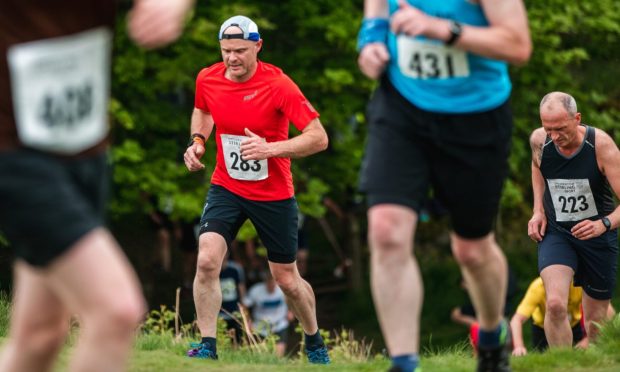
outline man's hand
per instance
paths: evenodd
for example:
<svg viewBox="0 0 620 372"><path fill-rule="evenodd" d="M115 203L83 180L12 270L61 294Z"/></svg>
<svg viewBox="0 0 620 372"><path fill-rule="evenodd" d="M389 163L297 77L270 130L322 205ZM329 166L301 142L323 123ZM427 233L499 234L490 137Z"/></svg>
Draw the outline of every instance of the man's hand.
<svg viewBox="0 0 620 372"><path fill-rule="evenodd" d="M430 16L412 6L407 2L403 0L399 0L399 8L393 15L390 24L392 32L396 34L404 34L410 36L414 36L423 35L432 38L438 39L441 37L440 22L437 22L439 19ZM446 26L444 31L448 31Z"/></svg>
<svg viewBox="0 0 620 372"><path fill-rule="evenodd" d="M201 157L205 154L205 148L202 144L194 142L191 146L187 148L184 157L184 162L189 171L195 172L203 169L206 167L200 161Z"/></svg>
<svg viewBox="0 0 620 372"><path fill-rule="evenodd" d="M249 138L242 141L240 146L241 156L243 160L263 160L272 157L270 150L271 146L265 139L250 131L249 129L245 128L245 133Z"/></svg>
<svg viewBox="0 0 620 372"><path fill-rule="evenodd" d="M520 346L518 347L514 347L512 354L514 356L523 356L527 354L527 350L524 346Z"/></svg>
<svg viewBox="0 0 620 372"><path fill-rule="evenodd" d="M154 48L162 46L171 42L177 39L181 33L184 25L186 14L193 4L195 0L135 0L134 5L129 15L128 24L129 34L136 43L146 48Z"/></svg>
<svg viewBox="0 0 620 372"><path fill-rule="evenodd" d="M528 223L528 235L533 241L540 242L543 238L546 232L547 220L544 212L535 212L531 218Z"/></svg>
<svg viewBox="0 0 620 372"><path fill-rule="evenodd" d="M606 232L607 230L602 221L599 219L594 221L589 220L585 220L580 222L574 226L571 230L572 235L576 238L580 240L585 240L594 238L599 236Z"/></svg>
<svg viewBox="0 0 620 372"><path fill-rule="evenodd" d="M589 346L589 340L587 336L584 336L576 345L575 343L575 348L578 349L587 349Z"/></svg>
<svg viewBox="0 0 620 372"><path fill-rule="evenodd" d="M389 53L385 44L381 42L376 42L374 43L369 43L363 47L358 58L358 65L363 74L372 79L378 79L383 72L390 58Z"/></svg>

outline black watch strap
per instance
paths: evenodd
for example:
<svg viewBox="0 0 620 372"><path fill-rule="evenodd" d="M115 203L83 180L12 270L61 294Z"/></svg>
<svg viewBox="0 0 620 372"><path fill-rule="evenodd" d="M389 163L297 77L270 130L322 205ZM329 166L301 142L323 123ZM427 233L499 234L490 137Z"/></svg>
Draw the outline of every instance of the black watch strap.
<svg viewBox="0 0 620 372"><path fill-rule="evenodd" d="M194 138L201 138L203 143L203 145L206 141L205 137L201 134L199 133L196 133L192 134L187 145L188 148L194 144Z"/></svg>
<svg viewBox="0 0 620 372"><path fill-rule="evenodd" d="M602 222L604 225L606 229L606 231L610 231L611 229L611 223L607 216L601 218Z"/></svg>
<svg viewBox="0 0 620 372"><path fill-rule="evenodd" d="M450 20L450 24L449 26L451 35L449 39L444 43L447 45L452 45L460 38L462 31L462 24L456 21L452 20Z"/></svg>

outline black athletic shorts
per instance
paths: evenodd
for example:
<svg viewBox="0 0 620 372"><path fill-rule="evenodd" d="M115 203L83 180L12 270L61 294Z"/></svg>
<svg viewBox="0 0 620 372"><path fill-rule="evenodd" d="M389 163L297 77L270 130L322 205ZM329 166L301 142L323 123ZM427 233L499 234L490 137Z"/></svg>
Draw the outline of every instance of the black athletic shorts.
<svg viewBox="0 0 620 372"><path fill-rule="evenodd" d="M0 230L8 239L17 257L34 266L43 267L72 247L78 240L95 228L103 226L103 215L108 192L109 170L105 154L73 159L56 157L33 150L21 149L16 151L0 152Z"/></svg>
<svg viewBox="0 0 620 372"><path fill-rule="evenodd" d="M617 228L603 234L598 237L586 240L577 240L570 232L549 223L543 241L538 243L538 267L539 273L546 267L557 264L571 267L574 272L574 286L581 286L590 297L599 300L611 299L615 288L618 259L618 241Z"/></svg>
<svg viewBox="0 0 620 372"><path fill-rule="evenodd" d="M453 229L458 236L471 239L483 237L493 229L504 180L508 173L508 161L512 128L512 113L507 101L496 109L485 112L466 114L442 114L425 111L413 105L396 91L387 78L383 78L368 106L367 115L369 126L368 139L360 176L360 190L366 193L369 207L379 204L397 204L412 208L417 212L429 194L429 188L433 188L434 196L449 212Z"/></svg>
<svg viewBox="0 0 620 372"><path fill-rule="evenodd" d="M250 219L267 250L268 261L279 263L292 263L296 260L297 246L297 231L298 209L295 197L277 201L253 201L239 196L218 185L211 185L206 201L201 220L200 234L207 232L214 232L220 234L226 241L229 248L232 241L236 236L239 229L246 219Z"/></svg>

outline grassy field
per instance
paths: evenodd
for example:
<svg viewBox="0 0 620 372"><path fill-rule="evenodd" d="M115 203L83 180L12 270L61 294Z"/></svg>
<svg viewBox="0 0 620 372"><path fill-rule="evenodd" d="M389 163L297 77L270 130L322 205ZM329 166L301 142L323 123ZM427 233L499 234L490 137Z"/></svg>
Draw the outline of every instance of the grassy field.
<svg viewBox="0 0 620 372"><path fill-rule="evenodd" d="M177 341L170 335L150 335L139 336L130 364L129 371L246 371L251 372L272 371L386 371L389 367L389 362L382 356L370 355L349 339L332 340L332 364L327 366L316 366L307 364L304 359L294 355L286 359L279 359L273 356L267 344L263 350L244 348L240 350L230 350L226 344L220 352L220 361L190 359L184 356L187 345L183 340ZM607 372L620 371L620 315L604 327L600 340L587 350L554 350L541 354L529 354L523 357L512 358L511 362L514 371L532 372L555 371L559 372L576 371L602 371ZM475 362L467 345L461 344L447 350L425 351L422 357L422 369L426 372L443 371L448 372L471 371L475 370ZM63 352L57 371L64 371L72 348L68 346Z"/></svg>
<svg viewBox="0 0 620 372"><path fill-rule="evenodd" d="M170 349L148 350L135 350L130 365L129 371L247 371L252 372L269 371L386 371L389 366L388 361L381 357L365 361L351 361L335 358L333 364L326 366L313 366L296 359L279 360L269 355L252 355L241 352L232 352L220 355L220 361L200 360L190 359L184 356L184 346ZM514 371L534 372L539 371L610 371L620 371L620 349L611 350L604 348L595 347L585 351L569 350L556 350L542 354L533 354L518 358L513 358L511 363ZM470 372L475 370L475 362L469 353L464 351L446 351L437 354L424 356L422 362L422 370L427 371L465 371ZM65 350L57 370L65 371L69 350Z"/></svg>
<svg viewBox="0 0 620 372"><path fill-rule="evenodd" d="M389 362L384 356L372 354L370 343L355 339L352 334L342 329L338 335L323 336L330 348L330 353L333 363L326 366L309 365L304 357L295 352L287 358L279 359L273 355L274 342L272 338L237 349L233 349L224 334L218 335L218 352L220 357L219 361L191 359L185 356L189 341L195 339L191 325L183 326L180 333L188 336L175 338L169 324L171 312L162 307L161 311L154 311L144 324L142 331L137 338L129 366L129 371L232 371L246 371L251 372L274 371L386 371L389 367ZM620 314L603 327L598 341L586 350L561 349L549 351L543 354L531 354L510 360L514 371L532 372L555 371L559 372L576 371L620 371ZM447 349L427 350L422 351L422 368L425 372L444 371L448 372L469 371L475 370L475 362L470 349L465 342ZM79 330L76 326L67 341L67 346L63 349L55 371L66 371L68 364ZM2 314L9 309L5 298L0 299L0 336L6 337L8 318Z"/></svg>

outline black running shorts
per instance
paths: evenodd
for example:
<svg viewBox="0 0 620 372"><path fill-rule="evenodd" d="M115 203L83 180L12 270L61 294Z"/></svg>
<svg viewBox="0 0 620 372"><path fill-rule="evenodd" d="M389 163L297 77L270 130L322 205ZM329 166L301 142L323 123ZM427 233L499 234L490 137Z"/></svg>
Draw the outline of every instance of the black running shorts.
<svg viewBox="0 0 620 372"><path fill-rule="evenodd" d="M421 110L400 95L385 77L369 103L367 115L369 126L368 139L360 176L360 189L367 194L368 205L387 204L397 204L413 208L417 213L432 187L434 195L449 212L453 229L458 236L471 239L483 237L492 230L499 204L504 180L508 173L508 160L512 127L512 116L508 101L492 111L467 114L441 114Z"/></svg>
<svg viewBox="0 0 620 372"><path fill-rule="evenodd" d="M292 263L296 260L297 244L297 231L298 209L295 197L277 201L252 201L237 195L218 185L211 185L206 201L201 220L200 234L207 232L214 232L220 234L226 241L229 247L231 242L236 236L241 226L246 219L250 219L267 250L268 260L277 263Z"/></svg>
<svg viewBox="0 0 620 372"><path fill-rule="evenodd" d="M71 247L81 238L95 228L103 226L103 216L108 189L109 168L104 154L83 158L60 158L32 150L21 149L9 152L0 152L0 231L6 236L17 257L34 266L44 267Z"/></svg>

